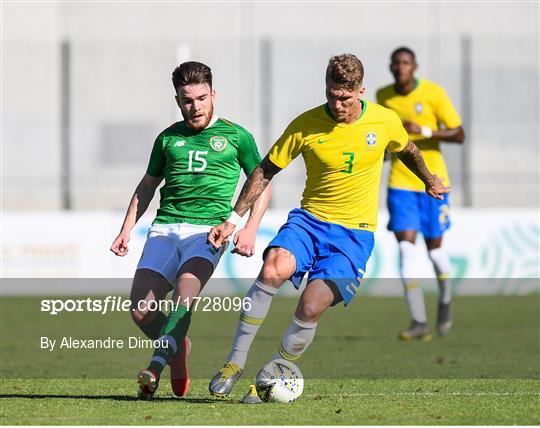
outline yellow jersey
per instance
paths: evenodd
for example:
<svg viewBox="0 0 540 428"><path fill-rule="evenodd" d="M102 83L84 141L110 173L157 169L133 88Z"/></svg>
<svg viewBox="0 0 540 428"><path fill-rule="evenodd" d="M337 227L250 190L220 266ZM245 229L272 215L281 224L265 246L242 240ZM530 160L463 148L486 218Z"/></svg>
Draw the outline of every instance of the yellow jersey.
<svg viewBox="0 0 540 428"><path fill-rule="evenodd" d="M406 95L401 95L396 92L393 84L385 87L377 91L377 102L382 105L391 109L396 112L402 121L411 121L420 126L428 126L433 130L438 130L441 123L448 129L455 128L461 126L461 120L448 96L442 87L426 79L419 79L413 91ZM440 148L440 142L436 139L425 139L422 135L411 134L410 139L416 143L430 172L443 179L446 186L451 185L447 170ZM396 156L392 156L392 162L388 187L416 191L425 191L425 186L422 181L403 164Z"/></svg>
<svg viewBox="0 0 540 428"><path fill-rule="evenodd" d="M363 229L371 231L376 230L379 188L384 154L387 147L394 152L400 151L407 145L409 138L397 114L390 110L374 103L362 100L362 115L352 124L341 123L334 120L325 104L307 111L292 121L283 134L271 148L268 155L271 162L283 169L294 159L301 154L304 160L307 176L301 207L322 221L338 224L351 229Z"/></svg>

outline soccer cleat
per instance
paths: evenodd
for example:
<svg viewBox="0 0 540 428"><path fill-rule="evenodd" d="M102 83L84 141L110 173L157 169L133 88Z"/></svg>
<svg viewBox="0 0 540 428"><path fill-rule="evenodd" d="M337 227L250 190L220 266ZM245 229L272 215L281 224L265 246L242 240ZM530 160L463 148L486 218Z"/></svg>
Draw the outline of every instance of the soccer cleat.
<svg viewBox="0 0 540 428"><path fill-rule="evenodd" d="M187 395L189 389L190 383L188 359L191 349L191 340L186 336L183 341L181 353L170 362L170 372L171 386L174 394L181 398Z"/></svg>
<svg viewBox="0 0 540 428"><path fill-rule="evenodd" d="M250 385L249 391L246 394L241 401L241 403L246 404L262 404L263 402L259 396L258 395L255 385Z"/></svg>
<svg viewBox="0 0 540 428"><path fill-rule="evenodd" d="M138 391L138 398L144 400L150 400L153 398L154 394L158 387L159 379L156 373L152 370L148 369L144 369L139 372L138 377L139 390Z"/></svg>
<svg viewBox="0 0 540 428"><path fill-rule="evenodd" d="M406 330L402 331L399 335L399 339L406 341L411 341L415 339L420 340L424 342L430 341L432 338L429 327L426 323L420 323L413 320L410 327Z"/></svg>
<svg viewBox="0 0 540 428"><path fill-rule="evenodd" d="M437 331L439 336L445 336L449 333L451 329L453 324L452 319L452 315L450 305L450 303L446 304L439 302L438 309Z"/></svg>
<svg viewBox="0 0 540 428"><path fill-rule="evenodd" d="M239 366L234 363L229 362L214 376L210 382L209 386L209 390L212 395L217 397L224 398L228 396L232 390L235 384L242 375L243 371Z"/></svg>

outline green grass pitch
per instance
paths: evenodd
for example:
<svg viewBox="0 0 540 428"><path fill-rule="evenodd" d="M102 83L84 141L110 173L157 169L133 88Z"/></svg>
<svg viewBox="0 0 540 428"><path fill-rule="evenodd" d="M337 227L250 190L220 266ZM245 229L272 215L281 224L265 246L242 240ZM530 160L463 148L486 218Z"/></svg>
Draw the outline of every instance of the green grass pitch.
<svg viewBox="0 0 540 428"><path fill-rule="evenodd" d="M39 311L40 298L6 297L2 298L2 330L0 408L0 424L97 424L102 425L189 424L252 425L331 424L336 425L423 424L438 425L469 424L473 425L540 424L540 295L520 297L459 297L455 299L455 326L450 336L426 343L397 341L397 332L407 325L407 311L401 298L360 297L348 308L339 307L329 310L320 321L314 343L298 363L305 377L304 395L294 404L241 405L239 401L257 370L274 351L291 318L297 299L275 298L269 315L254 343L244 377L227 400L215 400L207 394L208 380L224 362L230 345L238 313L194 313L190 334L193 344L190 363L194 380L188 398L179 400L173 396L167 378L163 379L154 402L136 401L136 373L147 361L152 350L40 350L40 336L90 338L139 336L127 313L118 312L103 316L92 313L64 313L53 317ZM433 296L426 298L432 326L434 321L436 302Z"/></svg>

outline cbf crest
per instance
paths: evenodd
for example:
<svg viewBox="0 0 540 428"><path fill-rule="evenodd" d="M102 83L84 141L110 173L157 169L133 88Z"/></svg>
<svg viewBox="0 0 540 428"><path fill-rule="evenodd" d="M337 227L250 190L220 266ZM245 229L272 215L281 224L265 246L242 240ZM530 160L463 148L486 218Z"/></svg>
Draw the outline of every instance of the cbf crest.
<svg viewBox="0 0 540 428"><path fill-rule="evenodd" d="M376 145L377 141L376 135L374 132L370 132L366 134L366 144L370 147L372 147Z"/></svg>
<svg viewBox="0 0 540 428"><path fill-rule="evenodd" d="M210 146L211 146L213 150L219 152L225 149L228 143L227 139L225 137L219 136L215 136L210 139Z"/></svg>

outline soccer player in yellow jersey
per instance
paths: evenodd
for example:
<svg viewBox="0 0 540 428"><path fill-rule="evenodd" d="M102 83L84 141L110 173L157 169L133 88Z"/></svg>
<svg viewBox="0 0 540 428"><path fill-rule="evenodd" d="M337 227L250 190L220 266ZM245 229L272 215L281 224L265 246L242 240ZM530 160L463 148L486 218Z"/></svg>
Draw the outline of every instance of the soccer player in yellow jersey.
<svg viewBox="0 0 540 428"><path fill-rule="evenodd" d="M211 394L218 396L227 396L242 373L250 346L268 311L272 298L288 278L298 288L304 275L308 272L307 285L302 293L292 321L283 337L278 352L273 357L296 361L313 340L318 319L326 309L342 301L348 304L355 295L365 272L366 263L372 251L377 219L379 185L385 150L393 151L424 183L426 192L435 198L441 198L450 190L435 176L430 174L416 145L411 142L397 114L391 110L362 99L365 89L362 83L364 74L362 63L355 55L347 54L331 57L326 72L326 103L303 113L290 124L248 179L234 207L237 219L232 218L212 228L208 240L217 248L231 235L237 222L254 203L273 177L299 155L304 158L307 176L301 207L290 212L286 223L281 228L264 253L264 263L257 279L246 295L251 301L251 307L241 313L233 345L226 364L211 381L209 387ZM246 400L257 400L248 393Z"/></svg>
<svg viewBox="0 0 540 428"><path fill-rule="evenodd" d="M451 301L450 262L449 257L442 247L443 232L450 226L448 193L441 200L428 197L424 191L424 184L406 166L398 156L392 156L392 161L387 202L390 216L388 229L394 232L399 244L400 254L400 272L404 283L405 295L412 319L410 327L400 333L399 337L404 340L420 339L426 341L431 339L422 291L416 271L419 251L415 244L417 232L421 232L423 236L438 279L440 294L438 309L437 331L440 336L447 335L452 326ZM391 56L390 70L394 77L395 83L380 89L377 93L377 101L382 105L391 109L397 113L410 137L420 151L430 172L442 179L444 184L449 186L450 182L444 160L440 148L440 141L460 143L464 142L464 133L459 116L443 88L428 80L415 78L414 73L418 69L414 53L410 48L402 47L395 50Z"/></svg>

